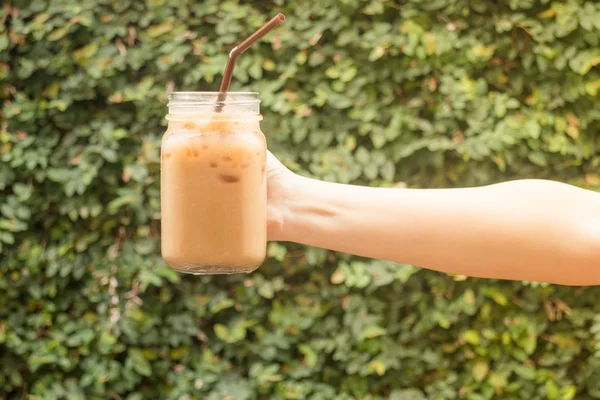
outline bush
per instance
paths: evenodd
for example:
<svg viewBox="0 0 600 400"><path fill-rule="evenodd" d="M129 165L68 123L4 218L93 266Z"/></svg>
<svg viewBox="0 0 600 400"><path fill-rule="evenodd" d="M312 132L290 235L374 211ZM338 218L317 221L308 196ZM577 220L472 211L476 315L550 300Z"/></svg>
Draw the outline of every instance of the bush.
<svg viewBox="0 0 600 400"><path fill-rule="evenodd" d="M189 277L170 271L159 256L159 143L165 127L166 93L171 90L216 90L229 48L279 10L287 14L285 24L238 60L233 90L259 90L270 149L293 170L327 180L377 186L441 187L481 185L521 177L557 179L585 187L599 189L600 4L590 1L506 1L466 0L396 1L323 0L316 2L206 0L202 1L14 0L0 10L0 95L3 102L0 140L0 397L40 399L336 399L600 399L600 308L597 288L569 288L530 283L485 281L424 271L412 266L358 258L295 245L269 244L269 259L252 275L224 277Z"/></svg>

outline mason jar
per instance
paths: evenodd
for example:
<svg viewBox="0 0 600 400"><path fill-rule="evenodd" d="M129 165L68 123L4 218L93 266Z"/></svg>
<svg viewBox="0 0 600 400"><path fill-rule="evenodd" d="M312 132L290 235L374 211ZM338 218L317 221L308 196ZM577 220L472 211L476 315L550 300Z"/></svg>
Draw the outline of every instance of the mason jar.
<svg viewBox="0 0 600 400"><path fill-rule="evenodd" d="M217 102L218 92L174 92L168 96L168 127L162 139L161 150L161 250L162 256L169 266L179 272L197 274L217 274L248 273L257 269L266 257L266 139L260 128L261 119L258 95L252 92L229 92L224 102Z"/></svg>

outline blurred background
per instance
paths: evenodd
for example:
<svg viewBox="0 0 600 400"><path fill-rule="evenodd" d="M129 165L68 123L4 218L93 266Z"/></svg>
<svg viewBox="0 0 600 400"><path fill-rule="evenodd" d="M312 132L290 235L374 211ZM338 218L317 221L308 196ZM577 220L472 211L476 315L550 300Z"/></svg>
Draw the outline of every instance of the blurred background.
<svg viewBox="0 0 600 400"><path fill-rule="evenodd" d="M600 3L580 0L427 0L220 1L216 0L8 0L0 8L0 399L165 399L192 400L308 399L313 400L600 399L600 288L571 288L524 282L487 281L426 271L413 266L358 258L311 248L270 242L266 261L256 273L241 276L194 277L173 273L160 258L159 150L166 123L166 94L173 90L217 90L229 49L280 11L287 21L239 59L231 89L259 91L268 147L293 171L325 180L375 186L446 187L482 185L518 178L552 178L591 189L600 189Z"/></svg>

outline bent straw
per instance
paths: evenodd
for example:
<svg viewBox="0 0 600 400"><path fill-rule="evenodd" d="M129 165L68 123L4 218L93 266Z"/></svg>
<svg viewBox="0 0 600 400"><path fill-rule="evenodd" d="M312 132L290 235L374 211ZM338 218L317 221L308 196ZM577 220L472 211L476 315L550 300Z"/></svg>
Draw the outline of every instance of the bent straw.
<svg viewBox="0 0 600 400"><path fill-rule="evenodd" d="M284 21L285 17L283 14L279 13L254 33L230 51L224 72L218 95L217 102L216 112L220 112L224 105L223 103L227 96L231 82L233 72L237 58L240 55L274 28Z"/></svg>

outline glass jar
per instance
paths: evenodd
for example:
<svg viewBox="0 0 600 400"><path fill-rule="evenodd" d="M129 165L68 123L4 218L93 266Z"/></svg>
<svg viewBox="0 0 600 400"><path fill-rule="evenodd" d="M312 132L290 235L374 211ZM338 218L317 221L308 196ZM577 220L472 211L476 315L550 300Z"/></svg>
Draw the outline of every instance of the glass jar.
<svg viewBox="0 0 600 400"><path fill-rule="evenodd" d="M162 139L161 152L161 255L171 268L180 272L196 274L228 274L254 271L264 260L266 253L266 140L260 129L259 99L257 93L243 92L230 92L217 111L217 92L174 92L168 96L168 127Z"/></svg>

